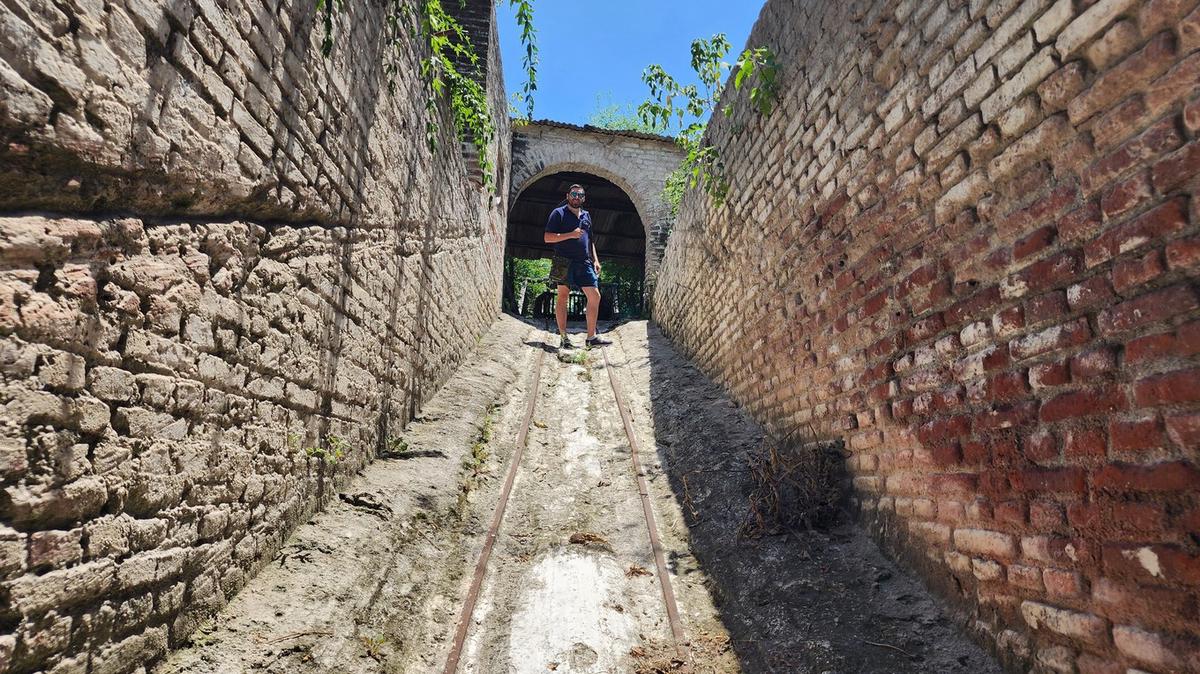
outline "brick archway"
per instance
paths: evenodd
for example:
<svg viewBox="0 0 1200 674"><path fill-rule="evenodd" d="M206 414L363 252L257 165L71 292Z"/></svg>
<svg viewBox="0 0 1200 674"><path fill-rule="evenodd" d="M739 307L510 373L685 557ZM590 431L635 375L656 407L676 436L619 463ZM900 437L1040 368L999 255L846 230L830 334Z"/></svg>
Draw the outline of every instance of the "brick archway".
<svg viewBox="0 0 1200 674"><path fill-rule="evenodd" d="M560 172L581 172L595 175L611 182L627 194L637 210L645 229L646 243L646 280L652 283L658 269L672 217L661 195L666 176L680 164L682 153L670 138L630 132L618 132L544 121L513 128L512 165L509 199L510 208L524 190L541 178Z"/></svg>

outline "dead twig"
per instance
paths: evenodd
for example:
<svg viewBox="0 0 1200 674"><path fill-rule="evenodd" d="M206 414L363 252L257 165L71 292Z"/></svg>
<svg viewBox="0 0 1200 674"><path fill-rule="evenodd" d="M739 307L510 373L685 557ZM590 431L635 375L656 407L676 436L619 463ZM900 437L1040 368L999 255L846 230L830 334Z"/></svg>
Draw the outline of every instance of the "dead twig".
<svg viewBox="0 0 1200 674"><path fill-rule="evenodd" d="M915 658L915 655L899 647L890 644L873 642L867 640L863 640L863 643L878 647L891 649L899 652L910 658Z"/></svg>
<svg viewBox="0 0 1200 674"><path fill-rule="evenodd" d="M314 630L312 631L305 631L293 633L267 641L263 642L266 645L268 645L306 636L332 636L334 632L319 630Z"/></svg>

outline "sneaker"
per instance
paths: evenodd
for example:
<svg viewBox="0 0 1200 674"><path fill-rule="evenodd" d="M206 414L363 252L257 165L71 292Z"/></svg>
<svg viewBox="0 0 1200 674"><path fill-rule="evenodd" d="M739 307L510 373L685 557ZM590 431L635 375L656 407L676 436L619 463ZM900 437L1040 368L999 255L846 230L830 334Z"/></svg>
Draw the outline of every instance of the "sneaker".
<svg viewBox="0 0 1200 674"><path fill-rule="evenodd" d="M568 350L573 349L574 347L567 334L560 334L560 344L558 348Z"/></svg>
<svg viewBox="0 0 1200 674"><path fill-rule="evenodd" d="M611 345L611 341L604 338L599 335L593 337L586 340L586 347L599 347Z"/></svg>

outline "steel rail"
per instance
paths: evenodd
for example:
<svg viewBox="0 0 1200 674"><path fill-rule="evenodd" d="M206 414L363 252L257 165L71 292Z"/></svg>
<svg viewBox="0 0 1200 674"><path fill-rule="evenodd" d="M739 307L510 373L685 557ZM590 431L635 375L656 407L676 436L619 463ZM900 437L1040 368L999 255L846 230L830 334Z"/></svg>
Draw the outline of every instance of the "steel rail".
<svg viewBox="0 0 1200 674"><path fill-rule="evenodd" d="M516 441L516 446L509 468L474 574L473 579L459 618L452 647L445 665L444 674L455 674L458 667L468 630L481 589L491 555L526 445L529 428L531 423L539 389L543 361L546 352L543 348L538 354L532 383L529 393L523 422Z"/></svg>
<svg viewBox="0 0 1200 674"><path fill-rule="evenodd" d="M639 456L639 444L633 427L630 410L607 354L602 350L603 359L621 416L631 452L632 461L658 575L677 655L682 661L685 657L684 648L685 638L680 619L676 599L670 579L653 512L651 497Z"/></svg>

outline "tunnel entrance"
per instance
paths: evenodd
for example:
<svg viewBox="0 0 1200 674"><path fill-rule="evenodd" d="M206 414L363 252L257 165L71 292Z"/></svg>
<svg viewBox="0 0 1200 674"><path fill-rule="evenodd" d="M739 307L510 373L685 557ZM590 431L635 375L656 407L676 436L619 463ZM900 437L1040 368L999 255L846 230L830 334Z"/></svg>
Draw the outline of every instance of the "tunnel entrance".
<svg viewBox="0 0 1200 674"><path fill-rule="evenodd" d="M503 298L504 308L507 312L530 317L548 317L553 315L555 288L550 285L548 278L553 247L543 242L545 224L552 210L565 203L565 196L570 185L577 183L585 187L588 197L584 207L592 215L593 235L602 266L600 282L601 300L600 317L605 320L639 317L643 314L646 239L643 221L629 196L619 187L610 181L590 173L564 171L541 177L519 193L510 210L507 226ZM583 294L573 290L568 304L571 319L582 319L585 305Z"/></svg>

